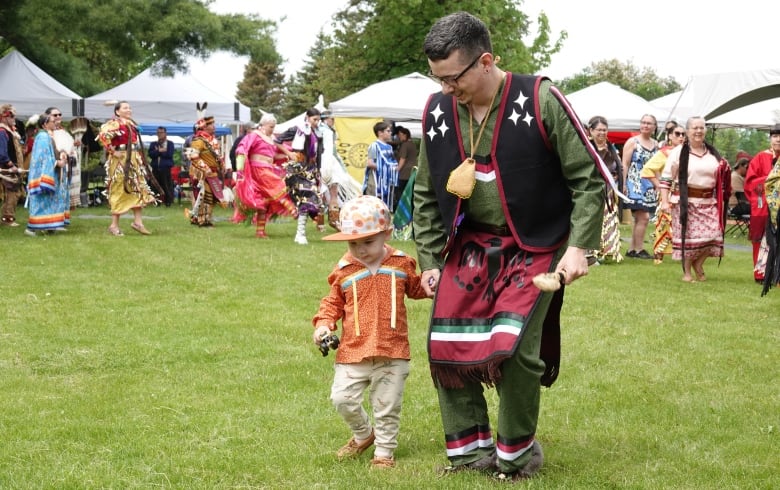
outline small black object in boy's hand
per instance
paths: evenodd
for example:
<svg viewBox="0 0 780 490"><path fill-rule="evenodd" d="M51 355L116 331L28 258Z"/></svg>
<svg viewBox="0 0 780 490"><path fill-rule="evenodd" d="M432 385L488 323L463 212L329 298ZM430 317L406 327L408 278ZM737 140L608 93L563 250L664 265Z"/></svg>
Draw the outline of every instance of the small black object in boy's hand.
<svg viewBox="0 0 780 490"><path fill-rule="evenodd" d="M329 349L337 350L340 344L340 341L337 335L333 334L332 335L328 335L322 338L320 342L319 349L323 356L324 357L328 355Z"/></svg>

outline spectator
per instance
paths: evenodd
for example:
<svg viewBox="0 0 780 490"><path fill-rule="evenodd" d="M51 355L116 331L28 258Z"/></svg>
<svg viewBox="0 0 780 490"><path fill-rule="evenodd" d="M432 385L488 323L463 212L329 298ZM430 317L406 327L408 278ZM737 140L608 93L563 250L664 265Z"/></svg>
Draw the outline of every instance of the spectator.
<svg viewBox="0 0 780 490"><path fill-rule="evenodd" d="M735 164L731 176L731 186L732 192L729 201L729 208L732 214L737 216L750 215L750 205L746 197L744 189L745 185L745 178L750 160L748 157L741 157Z"/></svg>
<svg viewBox="0 0 780 490"><path fill-rule="evenodd" d="M366 195L372 195L381 199L392 211L394 203L393 194L398 182L398 165L393 152L393 148L390 144L392 137L392 127L390 123L382 121L374 124L373 131L377 139L369 147L362 191Z"/></svg>
<svg viewBox="0 0 780 490"><path fill-rule="evenodd" d="M650 181L641 177L641 171L646 161L650 159L657 150L657 143L653 136L657 128L657 122L655 116L646 113L640 120L640 134L629 139L623 147L622 160L624 180L624 193L631 201L624 204L627 209L631 209L633 220L631 241L626 256L631 258L652 259L651 255L644 249L645 232L649 221L650 213L654 213L657 203L657 194Z"/></svg>
<svg viewBox="0 0 780 490"><path fill-rule="evenodd" d="M164 197L163 201L166 207L170 207L173 201L173 181L171 171L174 164L174 145L172 141L167 140L167 131L165 127L161 126L157 128L157 141L151 143L148 150L153 174L155 178L161 187L164 193Z"/></svg>
<svg viewBox="0 0 780 490"><path fill-rule="evenodd" d="M417 166L417 159L418 151L416 146L411 137L411 133L408 128L399 125L396 129L400 143L397 150L398 172L398 184L395 189L394 194L394 204L393 209L397 208L398 202L405 188L409 181L413 168Z"/></svg>

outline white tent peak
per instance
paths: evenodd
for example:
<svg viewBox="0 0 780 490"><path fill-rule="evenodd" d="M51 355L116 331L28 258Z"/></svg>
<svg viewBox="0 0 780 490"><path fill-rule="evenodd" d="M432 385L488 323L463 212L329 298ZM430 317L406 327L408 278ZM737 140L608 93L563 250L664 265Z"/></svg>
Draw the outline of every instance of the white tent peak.
<svg viewBox="0 0 780 490"><path fill-rule="evenodd" d="M376 83L330 104L329 108L335 117L373 117L382 118L398 122L407 121L420 121L426 102L431 94L440 91L441 85L416 71L403 76Z"/></svg>
<svg viewBox="0 0 780 490"><path fill-rule="evenodd" d="M229 96L217 93L189 74L176 73L173 77L159 77L153 75L150 67L132 79L111 89L85 99L85 110L87 118L106 119L112 117L112 109L104 106L104 102L112 100L126 100L131 104L134 119L140 122L149 121L194 122L196 118L196 103L208 102L206 116L213 116L219 122L249 121L249 108Z"/></svg>
<svg viewBox="0 0 780 490"><path fill-rule="evenodd" d="M664 111L660 109L640 96L635 94L609 82L603 81L571 93L566 96L580 119L585 125L591 117L598 115L605 117L609 124L609 129L615 131L635 131L639 129L639 121L644 114L651 114L661 121Z"/></svg>
<svg viewBox="0 0 780 490"><path fill-rule="evenodd" d="M81 98L80 96L42 70L17 50L13 50L0 60L0 93L3 101L13 104L20 118L42 113L47 107L56 106L67 114L76 115L77 103Z"/></svg>

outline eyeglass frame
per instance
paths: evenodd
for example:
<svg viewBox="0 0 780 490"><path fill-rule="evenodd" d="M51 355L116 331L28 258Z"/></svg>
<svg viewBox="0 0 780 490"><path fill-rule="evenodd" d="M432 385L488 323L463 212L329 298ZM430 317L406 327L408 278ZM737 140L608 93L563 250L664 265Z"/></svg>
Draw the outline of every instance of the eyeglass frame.
<svg viewBox="0 0 780 490"><path fill-rule="evenodd" d="M671 133L675 136L686 136L686 132L684 131L679 131L681 132L675 131L674 131Z"/></svg>
<svg viewBox="0 0 780 490"><path fill-rule="evenodd" d="M454 76L448 76L440 77L432 73L430 68L428 72L428 76L436 82L441 84L443 83L448 85L452 87L457 86L458 80L470 70L480 59L484 53L480 53L471 63L464 68L461 72Z"/></svg>

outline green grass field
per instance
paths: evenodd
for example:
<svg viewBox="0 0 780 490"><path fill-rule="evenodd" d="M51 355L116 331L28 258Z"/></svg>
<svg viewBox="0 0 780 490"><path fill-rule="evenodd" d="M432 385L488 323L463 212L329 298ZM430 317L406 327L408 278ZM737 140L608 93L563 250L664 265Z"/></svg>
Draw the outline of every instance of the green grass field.
<svg viewBox="0 0 780 490"><path fill-rule="evenodd" d="M23 228L0 228L2 267L0 322L0 489L68 489L443 488L492 488L499 485L482 475L462 474L438 477L435 468L446 463L438 406L426 364L426 334L431 301L409 301L413 361L405 395L396 469L370 470L368 452L355 461L338 462L333 454L351 435L329 402L333 355L323 358L311 342L311 318L327 288L327 275L344 250L344 244L323 242L309 223L310 246L293 245L294 223L289 220L268 225L269 240L254 239L254 228L227 223L228 210L217 210L217 227L202 230L188 224L179 206L146 209L146 225L155 235L144 238L131 230L127 216L120 221L126 237L110 237L106 207L77 209L69 233L33 238L22 235ZM780 289L763 298L752 279L750 246L744 238L729 238L726 256L718 267L712 259L706 265L707 283L683 284L679 264L670 260L659 266L637 259L594 267L589 276L568 288L563 314L563 362L558 383L543 392L538 436L547 455L541 476L520 486L539 489L771 489L780 487L778 356ZM414 254L413 242L393 242L395 246ZM498 403L494 389L487 392L492 406Z"/></svg>

